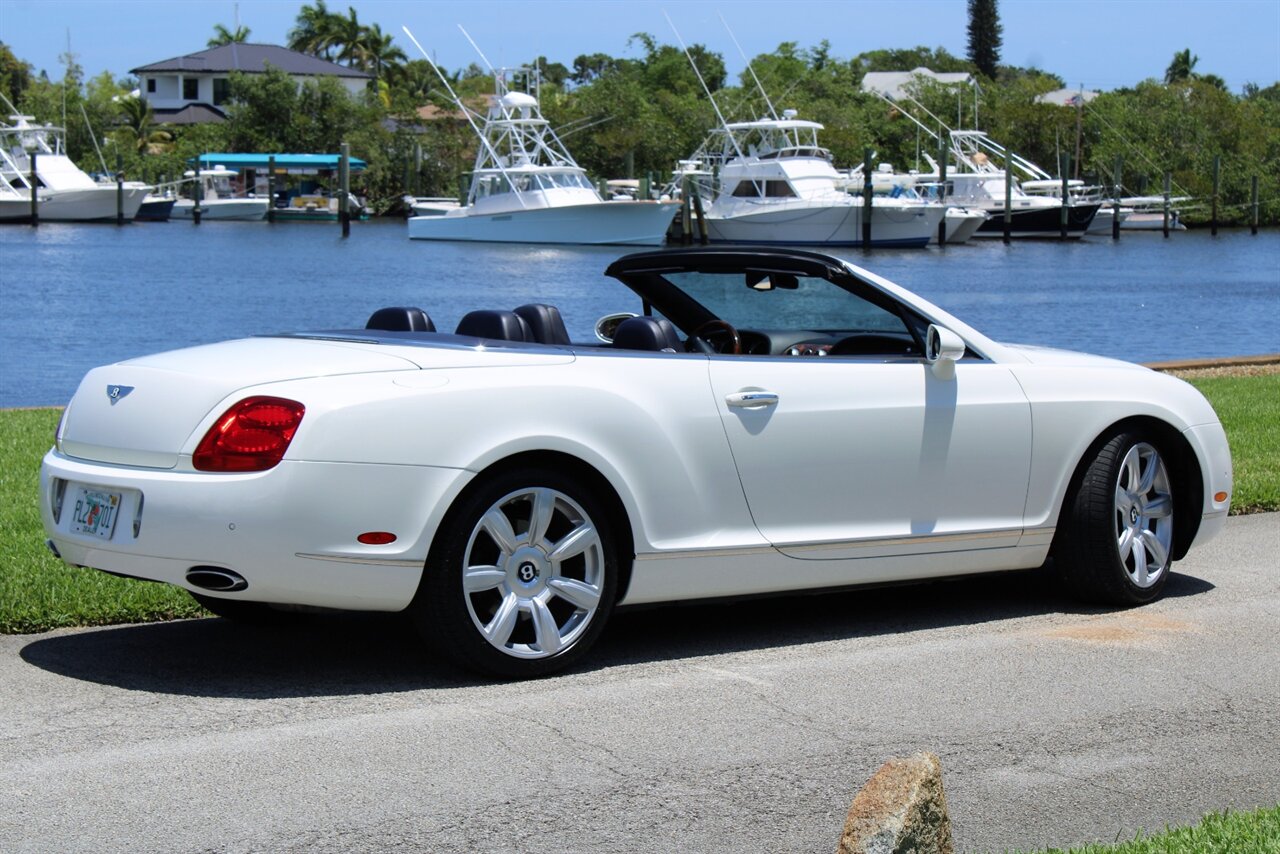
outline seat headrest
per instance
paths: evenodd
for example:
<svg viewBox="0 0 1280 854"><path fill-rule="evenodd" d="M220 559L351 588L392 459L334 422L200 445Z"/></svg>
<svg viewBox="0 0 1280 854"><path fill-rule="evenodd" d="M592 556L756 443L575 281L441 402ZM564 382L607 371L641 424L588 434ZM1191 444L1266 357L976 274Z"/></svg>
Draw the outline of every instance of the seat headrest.
<svg viewBox="0 0 1280 854"><path fill-rule="evenodd" d="M365 328L371 330L428 332L435 332L436 328L428 314L422 309L415 307L384 307L376 311L370 316Z"/></svg>
<svg viewBox="0 0 1280 854"><path fill-rule="evenodd" d="M619 324L614 334L613 347L621 349L656 351L669 350L680 353L682 346L674 327L669 321L648 316L631 317Z"/></svg>
<svg viewBox="0 0 1280 854"><path fill-rule="evenodd" d="M533 340L542 344L565 345L570 343L569 335L560 312L555 306L544 304L525 304L514 309L514 313L523 319L530 327Z"/></svg>
<svg viewBox="0 0 1280 854"><path fill-rule="evenodd" d="M458 324L455 334L483 338L524 342L533 340L529 326L520 316L511 311L493 310L476 310L465 315Z"/></svg>

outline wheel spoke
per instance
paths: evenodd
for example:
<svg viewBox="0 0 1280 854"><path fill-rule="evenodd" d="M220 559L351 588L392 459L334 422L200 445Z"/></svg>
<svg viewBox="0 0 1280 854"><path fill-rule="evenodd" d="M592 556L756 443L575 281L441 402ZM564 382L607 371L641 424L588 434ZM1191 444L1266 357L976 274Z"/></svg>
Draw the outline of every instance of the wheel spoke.
<svg viewBox="0 0 1280 854"><path fill-rule="evenodd" d="M1115 506L1120 513L1126 514L1133 501L1133 496L1123 485L1118 483L1115 492Z"/></svg>
<svg viewBox="0 0 1280 854"><path fill-rule="evenodd" d="M553 654L559 650L561 645L560 631L554 617L545 603L540 599L536 598L531 601L531 609L537 644L544 654Z"/></svg>
<svg viewBox="0 0 1280 854"><path fill-rule="evenodd" d="M494 566L473 566L465 568L463 581L464 589L469 593L484 591L498 587L506 577L503 571Z"/></svg>
<svg viewBox="0 0 1280 854"><path fill-rule="evenodd" d="M483 630L489 641L500 648L506 645L512 633L519 614L519 598L513 593L509 593L504 599L491 621L485 626Z"/></svg>
<svg viewBox="0 0 1280 854"><path fill-rule="evenodd" d="M544 541L555 511L556 498L551 490L543 488L532 490L532 507L527 540L530 544L537 544Z"/></svg>
<svg viewBox="0 0 1280 854"><path fill-rule="evenodd" d="M1127 453L1122 463L1123 475L1120 481L1125 485L1129 492L1138 492L1137 487L1141 479L1139 448L1135 445Z"/></svg>
<svg viewBox="0 0 1280 854"><path fill-rule="evenodd" d="M1123 563L1127 561L1133 549L1134 541L1134 533L1132 529L1126 526L1119 537L1118 546L1120 559Z"/></svg>
<svg viewBox="0 0 1280 854"><path fill-rule="evenodd" d="M1156 476L1160 467L1160 460L1158 455L1154 451L1147 457L1146 464L1146 468L1142 475L1139 485L1135 491L1141 495L1145 495L1151 491Z"/></svg>
<svg viewBox="0 0 1280 854"><path fill-rule="evenodd" d="M1167 564L1168 556L1167 550L1153 531L1148 530L1143 532L1141 536L1141 541L1144 547L1144 551L1150 556L1153 570L1159 570Z"/></svg>
<svg viewBox="0 0 1280 854"><path fill-rule="evenodd" d="M1166 518L1170 516L1172 512L1172 501L1170 496L1163 493L1145 504L1143 511L1144 515L1149 518Z"/></svg>
<svg viewBox="0 0 1280 854"><path fill-rule="evenodd" d="M516 537L509 520L501 510L495 506L488 511L482 519L480 523L481 528L491 537L504 555L511 555L516 549Z"/></svg>
<svg viewBox="0 0 1280 854"><path fill-rule="evenodd" d="M600 589L575 579L559 578L553 578L547 582L549 587L558 595L577 607L586 611L593 611L599 604L601 593Z"/></svg>
<svg viewBox="0 0 1280 854"><path fill-rule="evenodd" d="M1132 552L1133 556L1134 570L1133 577L1136 584L1141 587L1147 586L1148 582L1148 556L1141 537L1135 537L1133 540L1133 547Z"/></svg>
<svg viewBox="0 0 1280 854"><path fill-rule="evenodd" d="M580 554L597 544L599 541L596 529L590 522L584 522L560 540L549 554L549 558L554 562L562 561Z"/></svg>

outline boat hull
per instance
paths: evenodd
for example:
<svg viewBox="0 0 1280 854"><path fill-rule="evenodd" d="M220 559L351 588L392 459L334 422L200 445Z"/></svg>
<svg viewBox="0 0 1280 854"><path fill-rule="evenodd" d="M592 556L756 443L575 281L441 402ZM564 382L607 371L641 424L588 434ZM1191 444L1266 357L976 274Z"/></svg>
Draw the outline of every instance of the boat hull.
<svg viewBox="0 0 1280 854"><path fill-rule="evenodd" d="M265 219L269 203L267 198L259 199L222 199L201 201L201 220L230 220L253 221ZM194 200L180 199L175 202L170 215L174 219L193 219Z"/></svg>
<svg viewBox="0 0 1280 854"><path fill-rule="evenodd" d="M53 190L43 188L39 190L39 205L38 214L40 221L59 222L115 222L117 218L117 188L108 186L90 188ZM146 189L132 188L126 186L123 190L121 212L125 221L133 221L146 194Z"/></svg>
<svg viewBox="0 0 1280 854"><path fill-rule="evenodd" d="M957 208L951 208L946 215L946 243L951 244L962 244L971 239L982 224L987 221L987 216L975 209L971 211ZM936 230L935 228L933 242L936 242Z"/></svg>
<svg viewBox="0 0 1280 854"><path fill-rule="evenodd" d="M1010 238L1059 238L1061 234L1061 205L1012 211ZM1068 206L1067 239L1077 239L1084 236L1101 205L1095 204ZM975 233L975 237L1001 238L1004 232L1004 210L990 210L990 219L981 225Z"/></svg>
<svg viewBox="0 0 1280 854"><path fill-rule="evenodd" d="M858 205L840 204L802 207L796 206L775 206L760 212L721 217L709 214L707 218L708 237L713 242L755 244L759 245L780 244L793 245L862 246L862 207ZM872 213L871 247L924 247L935 234L942 209L894 210L890 211L877 207Z"/></svg>
<svg viewBox="0 0 1280 854"><path fill-rule="evenodd" d="M634 202L608 202L529 209L490 214L470 214L467 208L443 215L411 217L408 221L408 234L411 239L553 244L622 245L657 246L664 241L667 229L678 208L675 203L638 201Z"/></svg>
<svg viewBox="0 0 1280 854"><path fill-rule="evenodd" d="M144 200L135 217L136 221L169 221L176 199L159 198L154 200Z"/></svg>

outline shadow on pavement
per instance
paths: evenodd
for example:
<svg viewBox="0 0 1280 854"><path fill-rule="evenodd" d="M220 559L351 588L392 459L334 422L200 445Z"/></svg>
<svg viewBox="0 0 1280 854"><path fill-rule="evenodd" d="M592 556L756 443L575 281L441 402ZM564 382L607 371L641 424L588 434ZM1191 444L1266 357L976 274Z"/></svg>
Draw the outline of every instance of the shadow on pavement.
<svg viewBox="0 0 1280 854"><path fill-rule="evenodd" d="M72 678L126 689L180 695L258 699L362 695L486 684L486 680L460 675L430 655L406 618L397 614L337 614L308 616L281 627L248 626L216 618L98 629L36 639L20 650L23 661L45 670ZM742 601L667 606L618 612L578 671L828 641L901 634L1053 613L1098 614L1110 610L1086 607L1057 593L1041 573L1009 573L903 586ZM1192 596L1214 589L1206 580L1175 573L1170 576L1165 598Z"/></svg>

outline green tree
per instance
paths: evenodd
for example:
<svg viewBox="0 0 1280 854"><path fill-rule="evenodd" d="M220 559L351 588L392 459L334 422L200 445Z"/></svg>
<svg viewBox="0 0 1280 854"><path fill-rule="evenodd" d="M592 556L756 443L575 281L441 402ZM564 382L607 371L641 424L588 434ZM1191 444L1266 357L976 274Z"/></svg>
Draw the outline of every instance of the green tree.
<svg viewBox="0 0 1280 854"><path fill-rule="evenodd" d="M119 114L124 123L112 133L112 138L120 145L131 148L141 155L158 155L172 150L174 138L173 133L156 125L154 121L154 114L149 102L143 98L130 96L120 98L118 102Z"/></svg>
<svg viewBox="0 0 1280 854"><path fill-rule="evenodd" d="M300 10L296 19L294 28L288 32L288 48L298 51L311 54L331 61L336 32L335 21L341 18L329 11L324 0L317 0L314 6L303 5Z"/></svg>
<svg viewBox="0 0 1280 854"><path fill-rule="evenodd" d="M28 63L17 58L6 44L0 41L0 92L14 105L18 104L23 98L24 92L33 84L32 66Z"/></svg>
<svg viewBox="0 0 1280 854"><path fill-rule="evenodd" d="M968 57L979 72L993 80L997 74L1002 43L1002 27L999 21L997 6L997 0L968 0Z"/></svg>
<svg viewBox="0 0 1280 854"><path fill-rule="evenodd" d="M1192 55L1191 50L1187 48L1174 54L1173 58L1165 73L1164 80L1165 84L1173 84L1188 81L1195 78L1194 68L1200 58Z"/></svg>
<svg viewBox="0 0 1280 854"><path fill-rule="evenodd" d="M214 36L208 40L207 46L211 48L234 43L246 43L250 34L250 30L247 26L239 25L233 31L220 23L214 26Z"/></svg>

